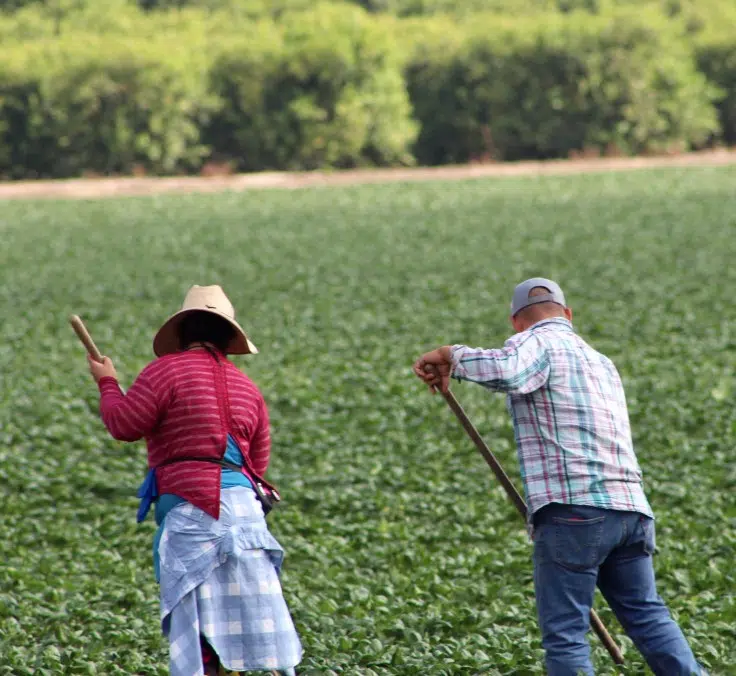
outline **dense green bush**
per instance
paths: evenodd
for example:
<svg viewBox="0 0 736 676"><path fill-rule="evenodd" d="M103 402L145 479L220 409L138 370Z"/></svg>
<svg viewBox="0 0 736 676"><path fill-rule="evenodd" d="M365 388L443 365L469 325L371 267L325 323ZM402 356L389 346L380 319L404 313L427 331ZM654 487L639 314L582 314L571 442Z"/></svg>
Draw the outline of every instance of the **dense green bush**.
<svg viewBox="0 0 736 676"><path fill-rule="evenodd" d="M529 14L555 8L557 0L465 0L461 2L454 0L350 0L372 12L387 12L402 16L413 16L443 14L451 14L455 16L463 16L480 12L494 12L512 15Z"/></svg>
<svg viewBox="0 0 736 676"><path fill-rule="evenodd" d="M695 45L697 67L719 91L716 100L720 123L720 139L729 144L736 144L736 3L726 0L681 0L680 14Z"/></svg>
<svg viewBox="0 0 736 676"><path fill-rule="evenodd" d="M409 148L416 134L398 57L390 35L360 9L322 6L318 11L295 15L285 21L283 48L278 53L244 44L219 57L212 70L213 89L221 99L220 113L213 119L207 139L218 154L232 158L240 169L314 169L320 167L351 167L369 164L386 165L412 162Z"/></svg>
<svg viewBox="0 0 736 676"><path fill-rule="evenodd" d="M456 17L482 13L499 13L509 16L533 16L550 12L568 13L578 11L600 15L604 15L620 8L656 9L671 17L681 16L692 20L694 30L703 22L730 13L734 7L733 0L462 0L335 0L355 2L374 12L390 12L400 16L415 15L449 14Z"/></svg>
<svg viewBox="0 0 736 676"><path fill-rule="evenodd" d="M565 18L558 15L513 21L490 17L484 21L476 19L470 37L456 49L417 49L407 68L410 93L421 128L415 154L421 163L462 162L479 158L511 159L560 157L583 149L611 150L627 153L700 147L716 129L716 119L705 77L696 72L690 47L669 28L664 19L621 13L600 18L578 13Z"/></svg>
<svg viewBox="0 0 736 676"><path fill-rule="evenodd" d="M730 26L732 31L736 17L736 4L731 0L658 0L659 4L665 15L680 22L688 35L692 36L713 29L721 29Z"/></svg>
<svg viewBox="0 0 736 676"><path fill-rule="evenodd" d="M283 48L280 34L265 35L261 34L256 41L251 34L249 39L228 45L215 60L210 73L210 88L218 98L218 109L204 131L205 137L219 160L237 157L238 168L253 170L267 166L269 160L273 163L280 149L279 138L269 117L268 104L268 86L274 77Z"/></svg>
<svg viewBox="0 0 736 676"><path fill-rule="evenodd" d="M588 10L563 13L563 0L522 0L514 5L519 16L492 14L415 16L399 18L335 0L302 11L306 0L214 0L222 9L207 9L208 0L192 0L192 6L174 11L143 11L134 0L110 0L103 6L90 0L56 0L0 16L0 176L70 176L88 172L106 173L198 171L207 160L227 161L239 170L325 168L482 160L563 157L579 151L637 153L697 148L712 142L736 143L736 43L727 27L736 25L736 9L719 0L651 0L649 9L611 10L611 3L631 0L569 0L567 7ZM470 0L465 8L485 5L503 9L511 0ZM446 0L416 0L414 9L433 12ZM414 0L398 0L386 9L405 14Z"/></svg>
<svg viewBox="0 0 736 676"><path fill-rule="evenodd" d="M39 9L48 16L52 18L59 16L81 12L86 8L91 6L103 4L97 0L0 0L0 12L10 13L29 8ZM104 4L109 12L119 9L120 5L127 4L131 0L106 0Z"/></svg>
<svg viewBox="0 0 736 676"><path fill-rule="evenodd" d="M43 0L0 0L0 11L7 12L12 12L20 8L39 3L43 2Z"/></svg>
<svg viewBox="0 0 736 676"><path fill-rule="evenodd" d="M314 5L313 0L137 0L139 6L145 10L167 10L187 7L221 11L225 10L233 14L250 18L277 17L288 11L300 11L305 10Z"/></svg>
<svg viewBox="0 0 736 676"><path fill-rule="evenodd" d="M39 135L29 114L31 110L40 98L40 82L12 69L0 61L0 176L16 178L27 175L33 165L39 165L34 155L32 138Z"/></svg>
<svg viewBox="0 0 736 676"><path fill-rule="evenodd" d="M29 47L18 48L10 60L0 60L0 118L6 122L0 130L0 173L11 177L72 176L88 171L102 173L127 173L138 167L148 172L169 173L197 167L207 150L199 142L200 128L213 108L213 100L204 89L205 79L192 60L176 54L176 46L119 42L64 40L47 47L42 43Z"/></svg>
<svg viewBox="0 0 736 676"><path fill-rule="evenodd" d="M31 4L16 12L8 14L0 13L0 45L5 46L15 42L74 36L83 41L103 34L117 37L159 35L162 28L175 27L186 32L197 25L190 11L186 17L188 26L184 26L179 12L149 16L144 13L128 0L106 0L100 3L93 0L61 0L61 4Z"/></svg>
<svg viewBox="0 0 736 676"><path fill-rule="evenodd" d="M373 12L388 12L403 16L412 16L440 14L450 14L454 16L466 16L481 13L499 13L509 16L527 16L555 12L567 13L580 10L590 13L601 14L621 6L646 5L664 8L671 3L679 4L693 0L466 0L462 1L454 0L348 0L358 4ZM709 0L724 2L729 0Z"/></svg>
<svg viewBox="0 0 736 676"><path fill-rule="evenodd" d="M705 34L699 38L696 49L699 69L719 88L719 94L716 101L720 120L721 135L725 142L732 145L736 144L736 28L732 30Z"/></svg>

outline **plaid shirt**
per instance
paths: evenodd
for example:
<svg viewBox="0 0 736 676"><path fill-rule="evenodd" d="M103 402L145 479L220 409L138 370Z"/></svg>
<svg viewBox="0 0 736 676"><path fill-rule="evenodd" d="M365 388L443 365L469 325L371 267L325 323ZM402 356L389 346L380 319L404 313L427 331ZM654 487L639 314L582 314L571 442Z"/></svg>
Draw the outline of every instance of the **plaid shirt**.
<svg viewBox="0 0 736 676"><path fill-rule="evenodd" d="M456 344L452 349L453 377L478 383L492 390L507 393L507 402L512 417L529 517L545 505L554 502L637 512L654 517L643 490L641 472L634 452L625 397L620 377L612 362L585 343L574 331L570 322L560 317L539 321L529 329L508 339L502 349L475 349Z"/></svg>

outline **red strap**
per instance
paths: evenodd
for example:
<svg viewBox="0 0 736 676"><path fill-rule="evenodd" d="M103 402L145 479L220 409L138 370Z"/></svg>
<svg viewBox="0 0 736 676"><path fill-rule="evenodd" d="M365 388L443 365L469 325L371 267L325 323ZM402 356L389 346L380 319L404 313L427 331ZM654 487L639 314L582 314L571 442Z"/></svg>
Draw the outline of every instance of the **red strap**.
<svg viewBox="0 0 736 676"><path fill-rule="evenodd" d="M226 437L235 426L232 416L227 385L226 366L220 359L219 355L213 351L208 350L213 357L214 363L214 375L215 387L222 428L225 430ZM274 487L254 472L250 466L245 453L240 448L243 459L243 473L252 483L259 482L271 490L274 490ZM222 456L224 457L227 446L227 441Z"/></svg>

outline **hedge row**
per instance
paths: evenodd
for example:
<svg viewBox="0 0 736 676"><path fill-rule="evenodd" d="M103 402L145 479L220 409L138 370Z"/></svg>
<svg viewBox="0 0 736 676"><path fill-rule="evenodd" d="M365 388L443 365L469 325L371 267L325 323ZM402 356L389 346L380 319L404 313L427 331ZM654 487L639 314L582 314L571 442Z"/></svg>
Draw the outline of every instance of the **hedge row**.
<svg viewBox="0 0 736 676"><path fill-rule="evenodd" d="M125 34L63 35L0 47L0 176L13 178L144 172L162 174L198 171L207 161L229 161L236 170L340 168L368 165L433 164L474 160L562 157L585 150L633 153L700 148L714 141L736 141L736 35L701 32L693 47L677 25L659 13L616 11L599 17L580 13L516 19L478 15L468 24L452 24L442 17L406 19L373 16L358 8L324 5L307 12L285 14L280 22L244 20L212 30L218 16L181 12L155 20L169 22L166 30L131 24Z"/></svg>
<svg viewBox="0 0 736 676"><path fill-rule="evenodd" d="M400 16L409 16L439 14L450 14L457 16L487 12L501 13L512 16L532 15L554 11L565 13L581 11L593 14L604 14L613 9L624 7L655 7L668 16L691 15L698 21L702 18L717 17L733 9L733 0L461 0L330 0L335 5L356 5L374 13L390 13ZM107 13L118 11L124 6L156 12L185 8L200 8L217 11L227 10L253 18L280 15L285 12L307 10L315 3L311 0L107 0L103 3L98 0L0 0L0 12L13 12L24 8L35 7L50 15L79 13L87 8L103 5Z"/></svg>

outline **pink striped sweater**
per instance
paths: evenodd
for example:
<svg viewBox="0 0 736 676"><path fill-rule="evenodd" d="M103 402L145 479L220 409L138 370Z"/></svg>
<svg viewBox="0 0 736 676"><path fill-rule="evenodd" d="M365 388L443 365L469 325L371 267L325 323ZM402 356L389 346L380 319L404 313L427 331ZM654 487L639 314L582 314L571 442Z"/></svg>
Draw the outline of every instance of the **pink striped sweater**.
<svg viewBox="0 0 736 676"><path fill-rule="evenodd" d="M140 374L127 393L123 394L116 379L107 376L99 381L101 414L104 424L115 439L132 442L145 437L148 450L148 463L150 468L177 457L194 456L222 458L225 452L228 432L234 437L244 456L247 468L261 479L269 464L270 442L268 411L262 396L255 384L222 354L218 353L218 359L204 349L194 349L161 357L150 363ZM221 466L211 463L183 461L160 467L155 471L159 493L173 493L197 506L215 518L219 518Z"/></svg>

